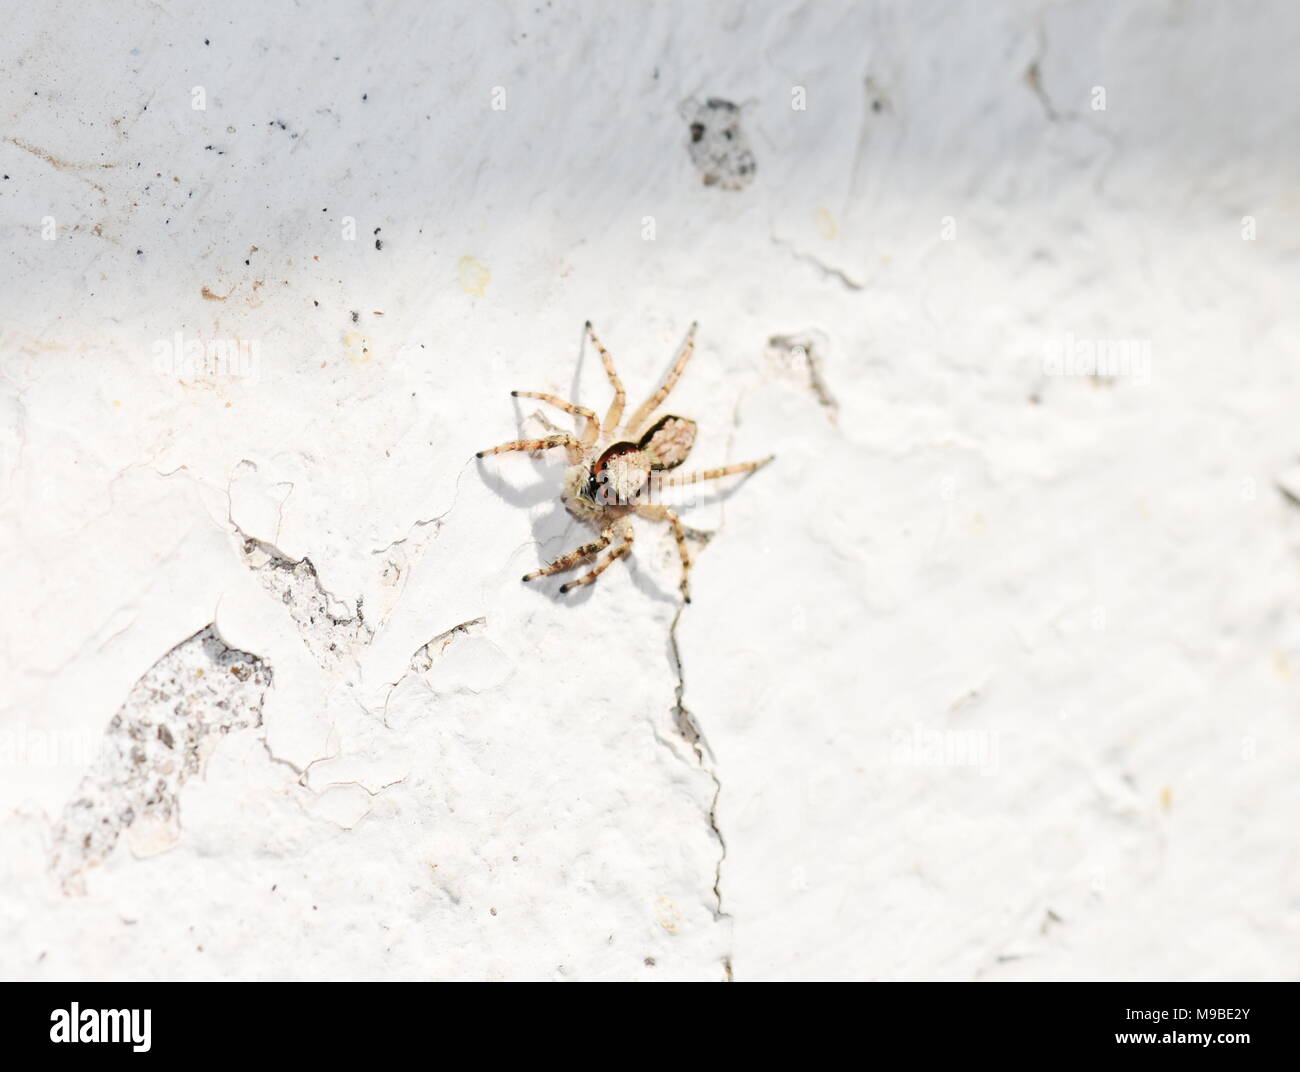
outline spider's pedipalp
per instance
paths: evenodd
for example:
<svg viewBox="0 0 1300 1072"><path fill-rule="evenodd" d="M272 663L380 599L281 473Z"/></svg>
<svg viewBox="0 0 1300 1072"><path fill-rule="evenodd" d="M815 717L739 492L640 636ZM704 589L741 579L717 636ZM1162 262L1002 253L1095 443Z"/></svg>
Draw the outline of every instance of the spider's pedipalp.
<svg viewBox="0 0 1300 1072"><path fill-rule="evenodd" d="M613 529L606 528L598 540L581 546L575 550L561 556L549 564L523 576L522 581L528 582L537 578L570 569L580 561L598 553L610 544L613 538Z"/></svg>
<svg viewBox="0 0 1300 1072"><path fill-rule="evenodd" d="M588 585L594 582L604 570L620 558L625 557L631 553L634 539L634 533L630 525L625 527L621 534L624 541L614 547L606 558L598 563L590 572L574 580L561 585L559 589L560 593L566 593L576 588Z"/></svg>
<svg viewBox="0 0 1300 1072"><path fill-rule="evenodd" d="M691 322L682 350L663 383L651 398L638 408L629 422L629 427L634 434L640 433L645 422L665 400L681 376L694 350L694 338L698 322Z"/></svg>
<svg viewBox="0 0 1300 1072"><path fill-rule="evenodd" d="M615 393L614 398L602 424L602 432L609 433L618 427L626 402L626 392L614 367L612 359L605 347L595 335L591 322L587 320L585 327L589 337L599 352L604 366Z"/></svg>
<svg viewBox="0 0 1300 1072"><path fill-rule="evenodd" d="M548 393L521 391L511 391L512 397L532 398L543 401L571 414L583 418L588 424L581 437L582 445L589 445L595 441L599 434L600 424L594 412L590 409L567 401Z"/></svg>
<svg viewBox="0 0 1300 1072"><path fill-rule="evenodd" d="M532 451L562 447L566 448L570 461L575 461L580 458L583 445L579 439L569 433L560 433L538 439L518 440L505 443L476 453L476 457L480 459L487 456L512 451Z"/></svg>

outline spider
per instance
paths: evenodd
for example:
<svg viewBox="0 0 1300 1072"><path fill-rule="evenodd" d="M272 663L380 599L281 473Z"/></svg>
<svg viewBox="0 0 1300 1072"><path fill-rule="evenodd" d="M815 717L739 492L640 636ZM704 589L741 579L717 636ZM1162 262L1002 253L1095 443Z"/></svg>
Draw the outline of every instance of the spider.
<svg viewBox="0 0 1300 1072"><path fill-rule="evenodd" d="M602 423L593 411L548 393L513 391L511 396L541 400L585 421L581 436L560 432L543 438L511 441L477 453L476 458L512 451L537 451L564 447L570 464L564 476L561 499L569 514L598 530L600 536L521 578L524 582L571 569L592 558L599 559L590 572L559 587L562 594L592 583L615 561L631 554L634 538L631 515L667 522L672 527L681 561L681 591L685 602L690 602L689 575L692 564L684 527L675 510L654 501L652 491L662 484L661 474L682 465L692 448L697 426L693 420L669 414L650 421L676 384L694 350L696 324L692 323L680 354L658 390L625 423L621 423L627 397L610 355L587 321L584 330L599 353L615 395ZM754 471L773 459L768 458L672 477L667 481L674 487ZM599 560L600 553L609 547L608 555Z"/></svg>

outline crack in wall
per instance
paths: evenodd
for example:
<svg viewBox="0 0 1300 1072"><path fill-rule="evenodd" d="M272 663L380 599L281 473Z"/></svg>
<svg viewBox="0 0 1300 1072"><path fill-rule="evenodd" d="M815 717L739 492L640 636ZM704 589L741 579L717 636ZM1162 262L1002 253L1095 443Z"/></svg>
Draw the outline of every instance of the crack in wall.
<svg viewBox="0 0 1300 1072"><path fill-rule="evenodd" d="M486 618L482 616L459 624L435 636L412 655L410 662L411 671L421 673L429 671L451 643L459 636L467 636L486 626Z"/></svg>
<svg viewBox="0 0 1300 1072"><path fill-rule="evenodd" d="M828 347L828 341L823 333L812 330L808 330L790 335L772 335L768 341L769 354L779 368L786 372L801 376L805 379L807 388L826 412L827 418L833 425L838 423L839 404L828 386L822 370L822 354Z"/></svg>
<svg viewBox="0 0 1300 1072"><path fill-rule="evenodd" d="M715 787L707 818L712 834L719 844L720 853L716 864L712 888L715 898L714 919L733 918L725 909L721 887L722 870L727 854L727 844L717 819L717 807L722 788L721 780L717 771L716 758L690 710L684 705L685 675L676 633L683 608L679 608L669 630L669 644L677 679L673 712L674 723L679 733L695 753L698 768L710 777Z"/></svg>
<svg viewBox="0 0 1300 1072"><path fill-rule="evenodd" d="M448 648L459 639L477 636L486 629L487 620L484 615L458 624L436 635L414 652L409 660L408 669L397 681L388 682L380 719L385 728L392 729L388 716L389 706L394 692L410 677L422 678L444 657Z"/></svg>
<svg viewBox="0 0 1300 1072"><path fill-rule="evenodd" d="M1046 14L1040 14L1034 28L1037 46L1024 75L1025 84L1038 100L1049 123L1065 125L1071 123L1076 124L1102 139L1110 148L1110 157L1101 162L1093 182L1094 189L1099 193L1103 190L1105 178L1120 143L1120 138L1111 128L1094 120L1086 111L1058 109L1047 92L1042 79L1043 64L1048 51L1048 42L1045 22Z"/></svg>
<svg viewBox="0 0 1300 1072"><path fill-rule="evenodd" d="M1049 122L1058 122L1061 118L1061 113L1056 110L1042 83L1041 66L1047 51L1046 31L1041 17L1035 28L1037 48L1024 75L1025 83L1038 99Z"/></svg>
<svg viewBox="0 0 1300 1072"><path fill-rule="evenodd" d="M797 260L810 264L819 270L823 275L837 280L850 291L861 291L865 289L864 283L851 277L844 269L828 264L815 255L796 248L792 242L780 238L771 233L770 240L776 247L786 250Z"/></svg>
<svg viewBox="0 0 1300 1072"><path fill-rule="evenodd" d="M272 680L272 667L256 655L227 646L212 622L167 652L137 681L107 727L101 751L66 807L52 838L50 868L68 895L84 893L84 871L107 860L124 833L136 856L152 855L173 845L180 834L180 789L191 776L200 773L220 738L234 730L261 727L264 695Z"/></svg>

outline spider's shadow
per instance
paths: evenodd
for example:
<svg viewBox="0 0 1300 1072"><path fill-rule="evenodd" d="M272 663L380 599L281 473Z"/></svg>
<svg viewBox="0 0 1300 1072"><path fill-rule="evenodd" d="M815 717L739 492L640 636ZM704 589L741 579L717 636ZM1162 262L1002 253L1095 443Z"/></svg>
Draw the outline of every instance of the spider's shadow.
<svg viewBox="0 0 1300 1072"><path fill-rule="evenodd" d="M533 540L537 546L538 566L547 563L591 538L591 530L569 514L560 501L556 490L563 468L534 462L538 480L524 489L507 481L497 473L479 464L484 483L512 505L529 510ZM595 558L576 564L572 569L528 582L529 586L562 604L584 604L593 594L596 583L563 594L559 593L559 585L579 577L595 566ZM675 603L679 597L675 589L671 593L654 581L638 563L635 552L624 559L634 584L648 597L662 602ZM551 509L536 514L532 508L545 503L552 504Z"/></svg>
<svg viewBox="0 0 1300 1072"><path fill-rule="evenodd" d="M573 378L570 387L569 400L580 401L580 389L583 370L585 365L587 349L586 329L585 324L580 331L578 353L578 359L575 365ZM596 410L596 406L591 408L600 415L600 411Z"/></svg>

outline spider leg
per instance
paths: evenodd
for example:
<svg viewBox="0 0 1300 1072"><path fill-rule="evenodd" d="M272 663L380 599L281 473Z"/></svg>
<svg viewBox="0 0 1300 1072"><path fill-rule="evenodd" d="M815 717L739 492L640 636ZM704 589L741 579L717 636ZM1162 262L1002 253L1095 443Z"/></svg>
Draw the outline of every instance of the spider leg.
<svg viewBox="0 0 1300 1072"><path fill-rule="evenodd" d="M602 430L607 433L612 431L618 427L626 402L626 392L615 370L611 356L595 334L591 322L587 321L585 326L589 337L601 355L602 361L615 393L614 398L602 424Z"/></svg>
<svg viewBox="0 0 1300 1072"><path fill-rule="evenodd" d="M566 412L582 418L587 422L587 426L582 435L581 440L584 445L589 445L595 441L600 431L600 424L594 412L588 408L574 404L547 393L520 391L511 391L512 396L542 400Z"/></svg>
<svg viewBox="0 0 1300 1072"><path fill-rule="evenodd" d="M623 542L614 547L606 558L598 563L590 572L574 580L561 585L559 591L566 593L578 587L588 585L594 582L604 570L608 568L613 562L630 554L632 550L634 534L630 526L626 526L622 534Z"/></svg>
<svg viewBox="0 0 1300 1072"><path fill-rule="evenodd" d="M773 455L759 460L736 464L683 475L674 474L664 479L663 486L667 487L690 484L715 479L734 474L755 471L774 459Z"/></svg>
<svg viewBox="0 0 1300 1072"><path fill-rule="evenodd" d="M697 323L693 322L688 330L687 337L680 354L662 384L651 398L638 409L627 424L633 434L641 432L646 421L665 400L681 376L694 350L694 339Z"/></svg>
<svg viewBox="0 0 1300 1072"><path fill-rule="evenodd" d="M559 433L539 439L519 440L508 442L476 453L476 457L481 459L486 456L511 451L532 451L562 447L566 448L570 461L575 462L580 458L583 444L573 435L566 433Z"/></svg>
<svg viewBox="0 0 1300 1072"><path fill-rule="evenodd" d="M685 527L676 513L670 507L655 505L647 505L637 508L640 514L648 518L666 521L672 526L681 562L682 569L680 586L685 602L691 602L689 583L689 573L693 563L690 554L686 539Z"/></svg>
<svg viewBox="0 0 1300 1072"><path fill-rule="evenodd" d="M572 551L561 556L549 564L523 576L522 581L527 582L539 577L570 569L580 561L598 553L610 544L613 538L613 529L605 529L597 541L585 544Z"/></svg>

